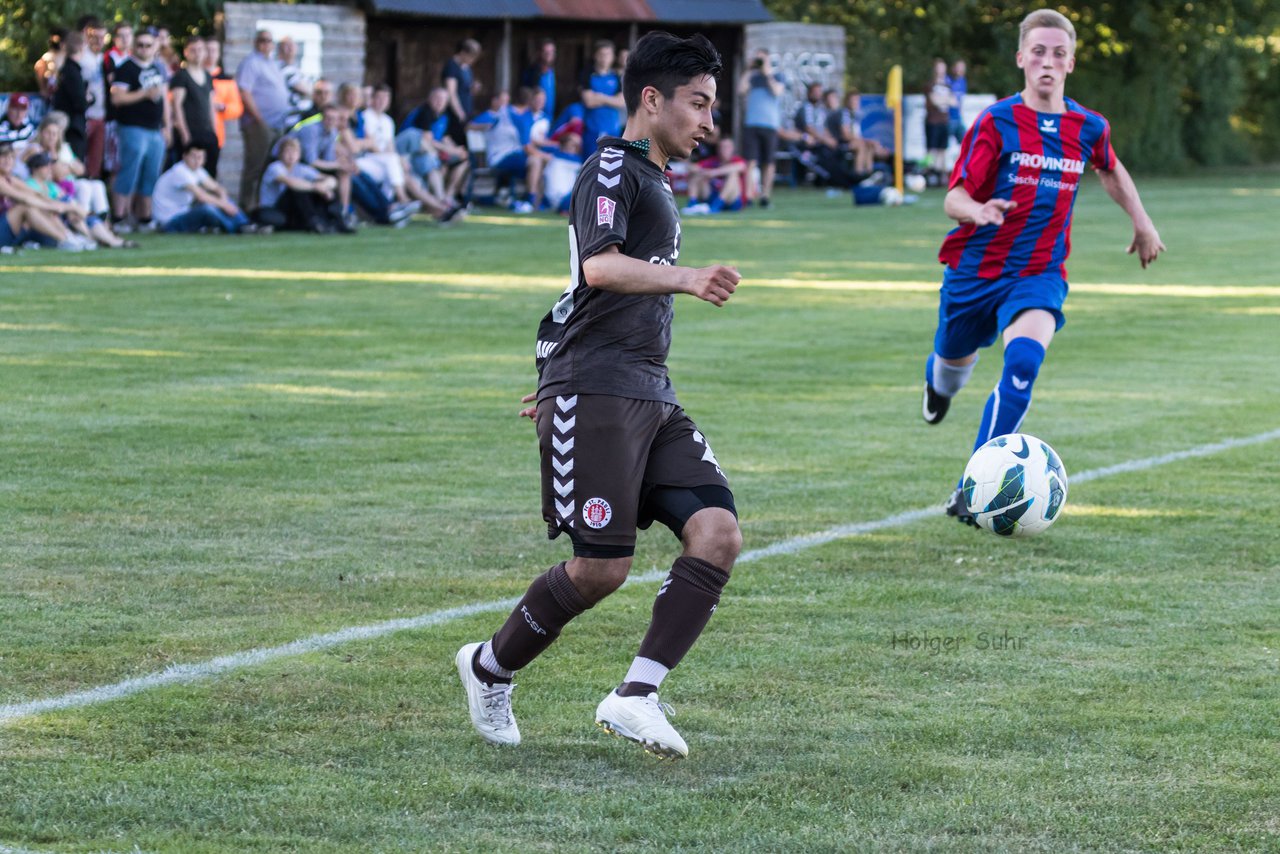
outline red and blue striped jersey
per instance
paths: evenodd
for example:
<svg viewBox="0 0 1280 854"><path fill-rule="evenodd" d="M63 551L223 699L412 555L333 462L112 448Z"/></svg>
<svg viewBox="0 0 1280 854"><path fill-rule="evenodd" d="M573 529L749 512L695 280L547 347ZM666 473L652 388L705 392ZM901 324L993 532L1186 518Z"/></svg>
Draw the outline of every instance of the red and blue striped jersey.
<svg viewBox="0 0 1280 854"><path fill-rule="evenodd" d="M1068 98L1064 114L1040 113L1026 105L1020 94L1001 100L984 110L966 133L948 188L962 186L976 202L998 198L1016 201L1017 207L1005 213L1003 224L978 227L965 222L947 234L938 259L962 275L994 279L1009 276L1034 276L1048 271L1066 277L1065 261L1070 251L1070 226L1079 183L1087 163L1097 170L1111 171L1117 160L1112 146L1109 121Z"/></svg>

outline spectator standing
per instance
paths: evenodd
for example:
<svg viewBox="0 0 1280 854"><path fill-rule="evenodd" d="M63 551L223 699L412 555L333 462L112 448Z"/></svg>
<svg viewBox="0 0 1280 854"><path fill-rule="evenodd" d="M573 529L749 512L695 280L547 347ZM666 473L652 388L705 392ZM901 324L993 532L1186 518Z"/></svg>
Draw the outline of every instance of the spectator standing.
<svg viewBox="0 0 1280 854"><path fill-rule="evenodd" d="M929 169L935 184L944 183L946 176L946 153L950 120L950 110L954 98L950 85L945 61L939 58L934 60L932 76L929 83L925 88L925 132L929 163Z"/></svg>
<svg viewBox="0 0 1280 854"><path fill-rule="evenodd" d="M154 30L145 30L133 40L131 55L115 68L110 91L117 127L120 163L113 185L115 218L122 221L132 214L143 229L151 228L151 196L163 165L165 150L170 137L171 119L167 97L168 79L166 68L154 56L157 44Z"/></svg>
<svg viewBox="0 0 1280 854"><path fill-rule="evenodd" d="M47 101L51 99L56 88L58 76L65 61L67 54L65 46L66 30L62 28L57 28L50 33L47 50L35 63L34 69L38 90L41 96Z"/></svg>
<svg viewBox="0 0 1280 854"><path fill-rule="evenodd" d="M533 89L540 89L545 93L546 99L544 107L545 112L551 116L555 115L557 88L555 62L556 64L556 45L553 39L545 38L539 44L537 56L531 65L525 69L521 79L521 85Z"/></svg>
<svg viewBox="0 0 1280 854"><path fill-rule="evenodd" d="M77 57L88 90L90 103L86 111L86 147L84 161L87 175L92 178L101 178L105 145L106 128L107 92L105 83L104 54L106 32L99 18L85 15L77 24L84 37L84 47Z"/></svg>
<svg viewBox="0 0 1280 854"><path fill-rule="evenodd" d="M746 98L743 134L743 153L748 165L749 198L758 197L761 208L769 207L775 179L779 129L781 124L781 99L785 91L785 77L773 68L770 52L765 48L757 51L748 70L740 77L738 88L739 95ZM759 172L759 186L755 184L757 167Z"/></svg>
<svg viewBox="0 0 1280 854"><path fill-rule="evenodd" d="M111 95L111 86L114 80L115 69L131 55L134 33L133 27L128 22L120 21L113 26L110 46L104 54L103 65L104 88L106 92L105 116L106 122L104 143L103 172L114 173L119 169L119 150L118 127Z"/></svg>
<svg viewBox="0 0 1280 854"><path fill-rule="evenodd" d="M181 58L175 48L172 34L169 28L163 25L156 25L155 29L157 34L157 60L163 64L171 76L177 72L181 65Z"/></svg>
<svg viewBox="0 0 1280 854"><path fill-rule="evenodd" d="M204 39L205 47L204 68L209 76L213 87L212 102L215 120L214 129L219 149L226 146L226 123L240 119L243 114L243 105L239 90L234 79L223 70L220 64L221 54L221 44L213 35Z"/></svg>
<svg viewBox="0 0 1280 854"><path fill-rule="evenodd" d="M83 68L79 60L84 48L84 35L80 30L74 30L67 33L64 43L68 59L63 62L58 77L58 83L51 102L52 109L65 113L68 119L65 139L78 159L84 160L87 152L87 111L91 105L89 87L84 77Z"/></svg>
<svg viewBox="0 0 1280 854"><path fill-rule="evenodd" d="M442 74L442 83L448 94L450 114L450 137L460 145L466 146L466 126L473 113L473 97L475 82L472 66L481 54L481 47L477 41L468 38L459 43L457 53L445 64Z"/></svg>
<svg viewBox="0 0 1280 854"><path fill-rule="evenodd" d="M289 106L284 128L289 128L305 117L314 114L312 99L314 82L303 73L297 62L298 49L297 44L291 37L285 36L280 39L276 46L276 54L288 92Z"/></svg>
<svg viewBox="0 0 1280 854"><path fill-rule="evenodd" d="M242 209L250 207L257 202L260 178L275 145L282 135L289 107L288 92L281 68L272 57L274 39L268 30L260 30L255 34L254 49L240 64L236 76L244 111L240 120L244 143L244 157L240 181L239 198Z"/></svg>
<svg viewBox="0 0 1280 854"><path fill-rule="evenodd" d="M950 76L950 87L953 97L949 112L949 135L958 142L962 141L966 128L962 117L963 100L967 92L967 65L964 59L956 59L952 64Z"/></svg>
<svg viewBox="0 0 1280 854"><path fill-rule="evenodd" d="M216 115L213 102L213 81L205 67L206 41L199 37L192 37L184 47L184 63L170 82L176 150L183 151L194 144L206 150L205 170L216 179L220 148L215 128Z"/></svg>
<svg viewBox="0 0 1280 854"><path fill-rule="evenodd" d="M584 160L596 150L596 140L602 136L618 136L623 126L618 112L626 108L622 93L621 78L614 67L615 55L615 44L608 40L599 40L594 45L592 65L584 71L580 83L581 99L585 108L584 119L583 152Z"/></svg>

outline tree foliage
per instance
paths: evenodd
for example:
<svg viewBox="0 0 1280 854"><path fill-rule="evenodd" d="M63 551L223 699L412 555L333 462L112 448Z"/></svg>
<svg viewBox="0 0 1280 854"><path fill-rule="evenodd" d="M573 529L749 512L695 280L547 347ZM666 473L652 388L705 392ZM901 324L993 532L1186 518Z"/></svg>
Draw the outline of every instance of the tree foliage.
<svg viewBox="0 0 1280 854"><path fill-rule="evenodd" d="M1068 6L1052 6L1070 17L1078 31L1077 67L1068 85L1069 94L1111 119L1120 157L1148 168L1178 169L1190 164L1217 165L1251 159L1280 160L1280 0L1188 0L1172 3L1155 0L1083 0ZM1014 62L1020 20L1041 4L1007 4L977 0L953 0L910 3L899 0L847 0L838 4L818 0L764 0L778 20L841 24L846 28L849 80L867 92L883 86L889 67L901 63L907 83L922 86L933 57L967 59L971 90L1007 94L1020 90L1024 81Z"/></svg>
<svg viewBox="0 0 1280 854"><path fill-rule="evenodd" d="M222 5L221 0L54 0L5 0L0 6L0 91L33 91L35 87L34 63L47 48L50 33L59 28L72 28L83 15L96 15L110 28L116 21L127 21L136 27L163 24L180 40L192 32L212 29Z"/></svg>

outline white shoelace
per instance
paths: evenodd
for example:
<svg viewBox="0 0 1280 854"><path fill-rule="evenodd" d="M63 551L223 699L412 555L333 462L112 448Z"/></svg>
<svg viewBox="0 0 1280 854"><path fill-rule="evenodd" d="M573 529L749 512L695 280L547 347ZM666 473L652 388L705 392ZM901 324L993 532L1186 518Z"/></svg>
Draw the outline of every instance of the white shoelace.
<svg viewBox="0 0 1280 854"><path fill-rule="evenodd" d="M515 684L506 685L494 685L488 690L482 692L481 697L487 718L496 726L510 726L512 722L511 702L510 696Z"/></svg>

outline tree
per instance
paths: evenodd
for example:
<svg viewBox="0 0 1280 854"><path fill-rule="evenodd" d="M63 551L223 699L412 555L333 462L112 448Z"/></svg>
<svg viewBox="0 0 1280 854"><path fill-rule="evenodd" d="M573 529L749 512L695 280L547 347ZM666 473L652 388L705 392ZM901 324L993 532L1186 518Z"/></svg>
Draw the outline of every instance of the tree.
<svg viewBox="0 0 1280 854"><path fill-rule="evenodd" d="M1123 4L1098 0L1055 6L1072 20L1078 34L1077 69L1068 88L1086 104L1108 116L1115 129L1120 157L1148 169L1174 170L1192 163L1211 165L1242 161L1250 157L1280 158L1280 66L1275 61L1280 43L1280 3L1275 0L1195 0L1174 4L1153 0L1132 0ZM1042 4L1003 4L979 0L909 3L898 0L852 0L839 4L808 0L764 0L777 19L840 24L846 28L849 78L865 91L882 86L890 66L900 62L909 88L925 74L933 56L967 59L972 89L1007 94L1020 90L1023 78L1013 62L1021 18Z"/></svg>
<svg viewBox="0 0 1280 854"><path fill-rule="evenodd" d="M58 28L71 28L83 15L96 15L109 27L116 21L127 21L137 26L165 24L179 41L195 31L211 31L220 15L221 3L217 0L69 0L48 3L43 0L6 0L0 11L0 91L31 91L35 89L34 63L46 49L50 33Z"/></svg>

